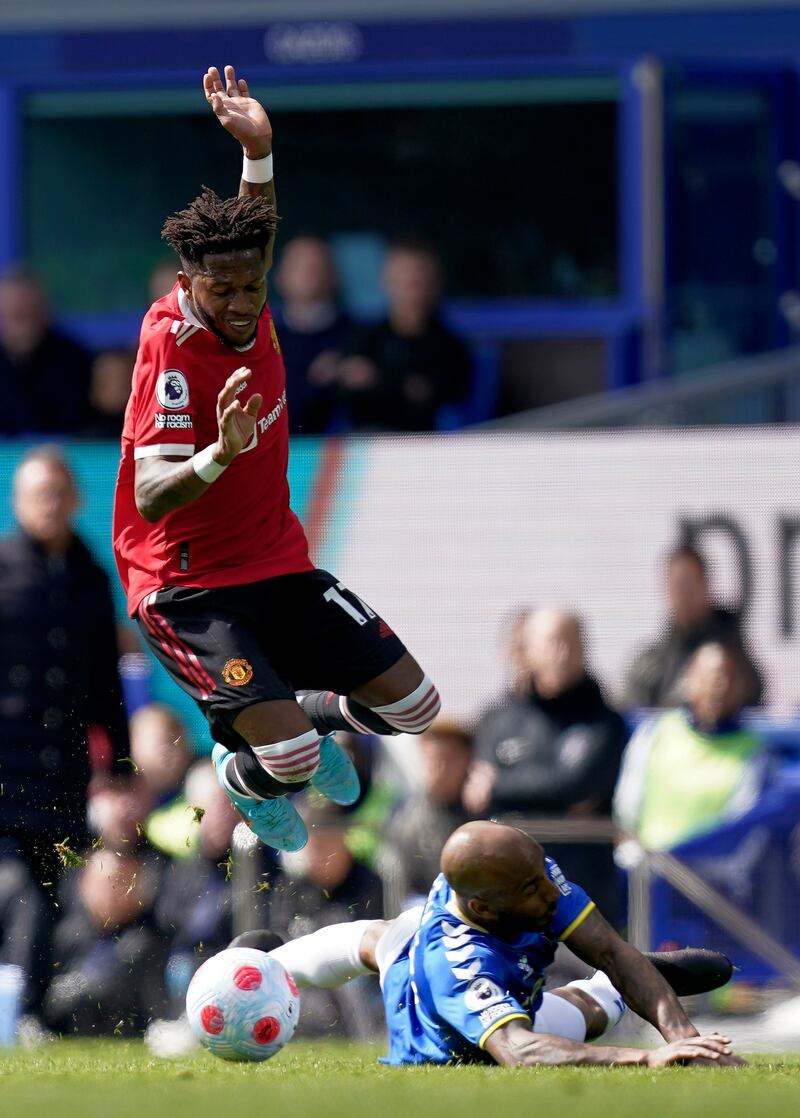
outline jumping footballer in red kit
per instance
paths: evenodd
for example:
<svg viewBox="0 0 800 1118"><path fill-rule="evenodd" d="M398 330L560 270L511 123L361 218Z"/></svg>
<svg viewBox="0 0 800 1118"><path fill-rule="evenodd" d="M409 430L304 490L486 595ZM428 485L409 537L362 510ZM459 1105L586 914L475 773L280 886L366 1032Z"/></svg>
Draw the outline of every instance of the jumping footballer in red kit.
<svg viewBox="0 0 800 1118"><path fill-rule="evenodd" d="M130 610L152 650L177 683L201 706L217 743L212 754L220 783L261 840L280 849L299 850L307 839L305 826L286 795L309 784L340 804L352 803L360 793L355 769L329 734L338 729L385 734L424 731L440 709L438 691L386 623L332 575L312 566L302 526L289 508L287 400L279 342L266 301L266 274L271 264L276 221L270 123L263 108L229 65L223 79L213 66L202 79L206 98L221 124L244 148L244 167L238 198L222 199L209 190L167 221L162 234L181 259L175 289L152 305L143 322L131 396L126 411L114 514L114 551Z"/></svg>

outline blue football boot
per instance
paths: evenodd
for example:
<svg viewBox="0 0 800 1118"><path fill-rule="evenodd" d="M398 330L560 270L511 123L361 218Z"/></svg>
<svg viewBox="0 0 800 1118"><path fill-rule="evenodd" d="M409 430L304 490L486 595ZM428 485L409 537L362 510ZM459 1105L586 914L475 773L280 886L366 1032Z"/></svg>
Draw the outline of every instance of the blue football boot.
<svg viewBox="0 0 800 1118"><path fill-rule="evenodd" d="M332 734L321 738L319 766L310 781L313 788L335 803L344 806L353 804L358 798L361 791L359 779L355 768L348 754L335 743Z"/></svg>
<svg viewBox="0 0 800 1118"><path fill-rule="evenodd" d="M278 850L291 852L301 850L308 842L308 832L305 824L292 804L285 797L263 800L245 796L233 789L226 776L228 764L233 755L224 745L216 743L212 753L212 759L219 783L252 830L263 843Z"/></svg>

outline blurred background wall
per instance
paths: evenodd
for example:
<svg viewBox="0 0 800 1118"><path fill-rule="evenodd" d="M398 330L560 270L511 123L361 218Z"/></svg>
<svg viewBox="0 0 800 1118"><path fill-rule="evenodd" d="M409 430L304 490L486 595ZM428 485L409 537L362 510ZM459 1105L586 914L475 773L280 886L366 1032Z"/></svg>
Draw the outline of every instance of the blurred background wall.
<svg viewBox="0 0 800 1118"><path fill-rule="evenodd" d="M10 3L0 12L0 262L26 257L45 278L63 320L94 346L131 341L147 295L147 275L164 254L157 235L164 215L183 204L202 182L228 190L237 171L226 160L225 137L208 128L197 78L210 60L234 59L271 108L280 156L282 239L309 229L332 238L349 305L360 315L379 314L378 263L387 238L412 229L430 238L447 263L449 319L470 339L478 358L480 388L462 422L655 379L686 376L696 369L786 346L800 326L798 75L800 16L789 3L544 3L231 3L220 11L202 2L183 6L179 21L162 4Z"/></svg>

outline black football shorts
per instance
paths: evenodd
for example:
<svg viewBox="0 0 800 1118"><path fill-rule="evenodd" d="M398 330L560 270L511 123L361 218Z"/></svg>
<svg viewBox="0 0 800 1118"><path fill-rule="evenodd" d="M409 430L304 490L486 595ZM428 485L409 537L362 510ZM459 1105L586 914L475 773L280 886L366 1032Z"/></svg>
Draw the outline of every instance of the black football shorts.
<svg viewBox="0 0 800 1118"><path fill-rule="evenodd" d="M296 690L328 690L345 695L389 669L405 653L405 646L382 619L331 574L320 570L280 576L244 585L216 588L166 587L148 595L139 606L136 619L148 645L178 685L196 701L207 718L214 739L234 749L242 740L231 725L243 708L262 701L294 699Z"/></svg>

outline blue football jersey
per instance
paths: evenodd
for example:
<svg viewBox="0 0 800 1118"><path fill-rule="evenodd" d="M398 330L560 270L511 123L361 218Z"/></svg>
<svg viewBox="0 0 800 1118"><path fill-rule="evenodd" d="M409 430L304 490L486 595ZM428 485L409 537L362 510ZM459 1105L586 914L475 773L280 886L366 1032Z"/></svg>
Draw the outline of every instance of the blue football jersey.
<svg viewBox="0 0 800 1118"><path fill-rule="evenodd" d="M566 881L556 862L546 857L546 873L560 891L556 914L546 932L524 932L511 942L501 941L463 915L443 874L436 878L425 906L418 930L384 975L383 991L390 1049L385 1061L390 1064L469 1062L488 1059L481 1052L489 1036L504 1023L516 1017L532 1020L541 1003L545 969L552 963L558 942L567 938L595 906L581 887Z"/></svg>

